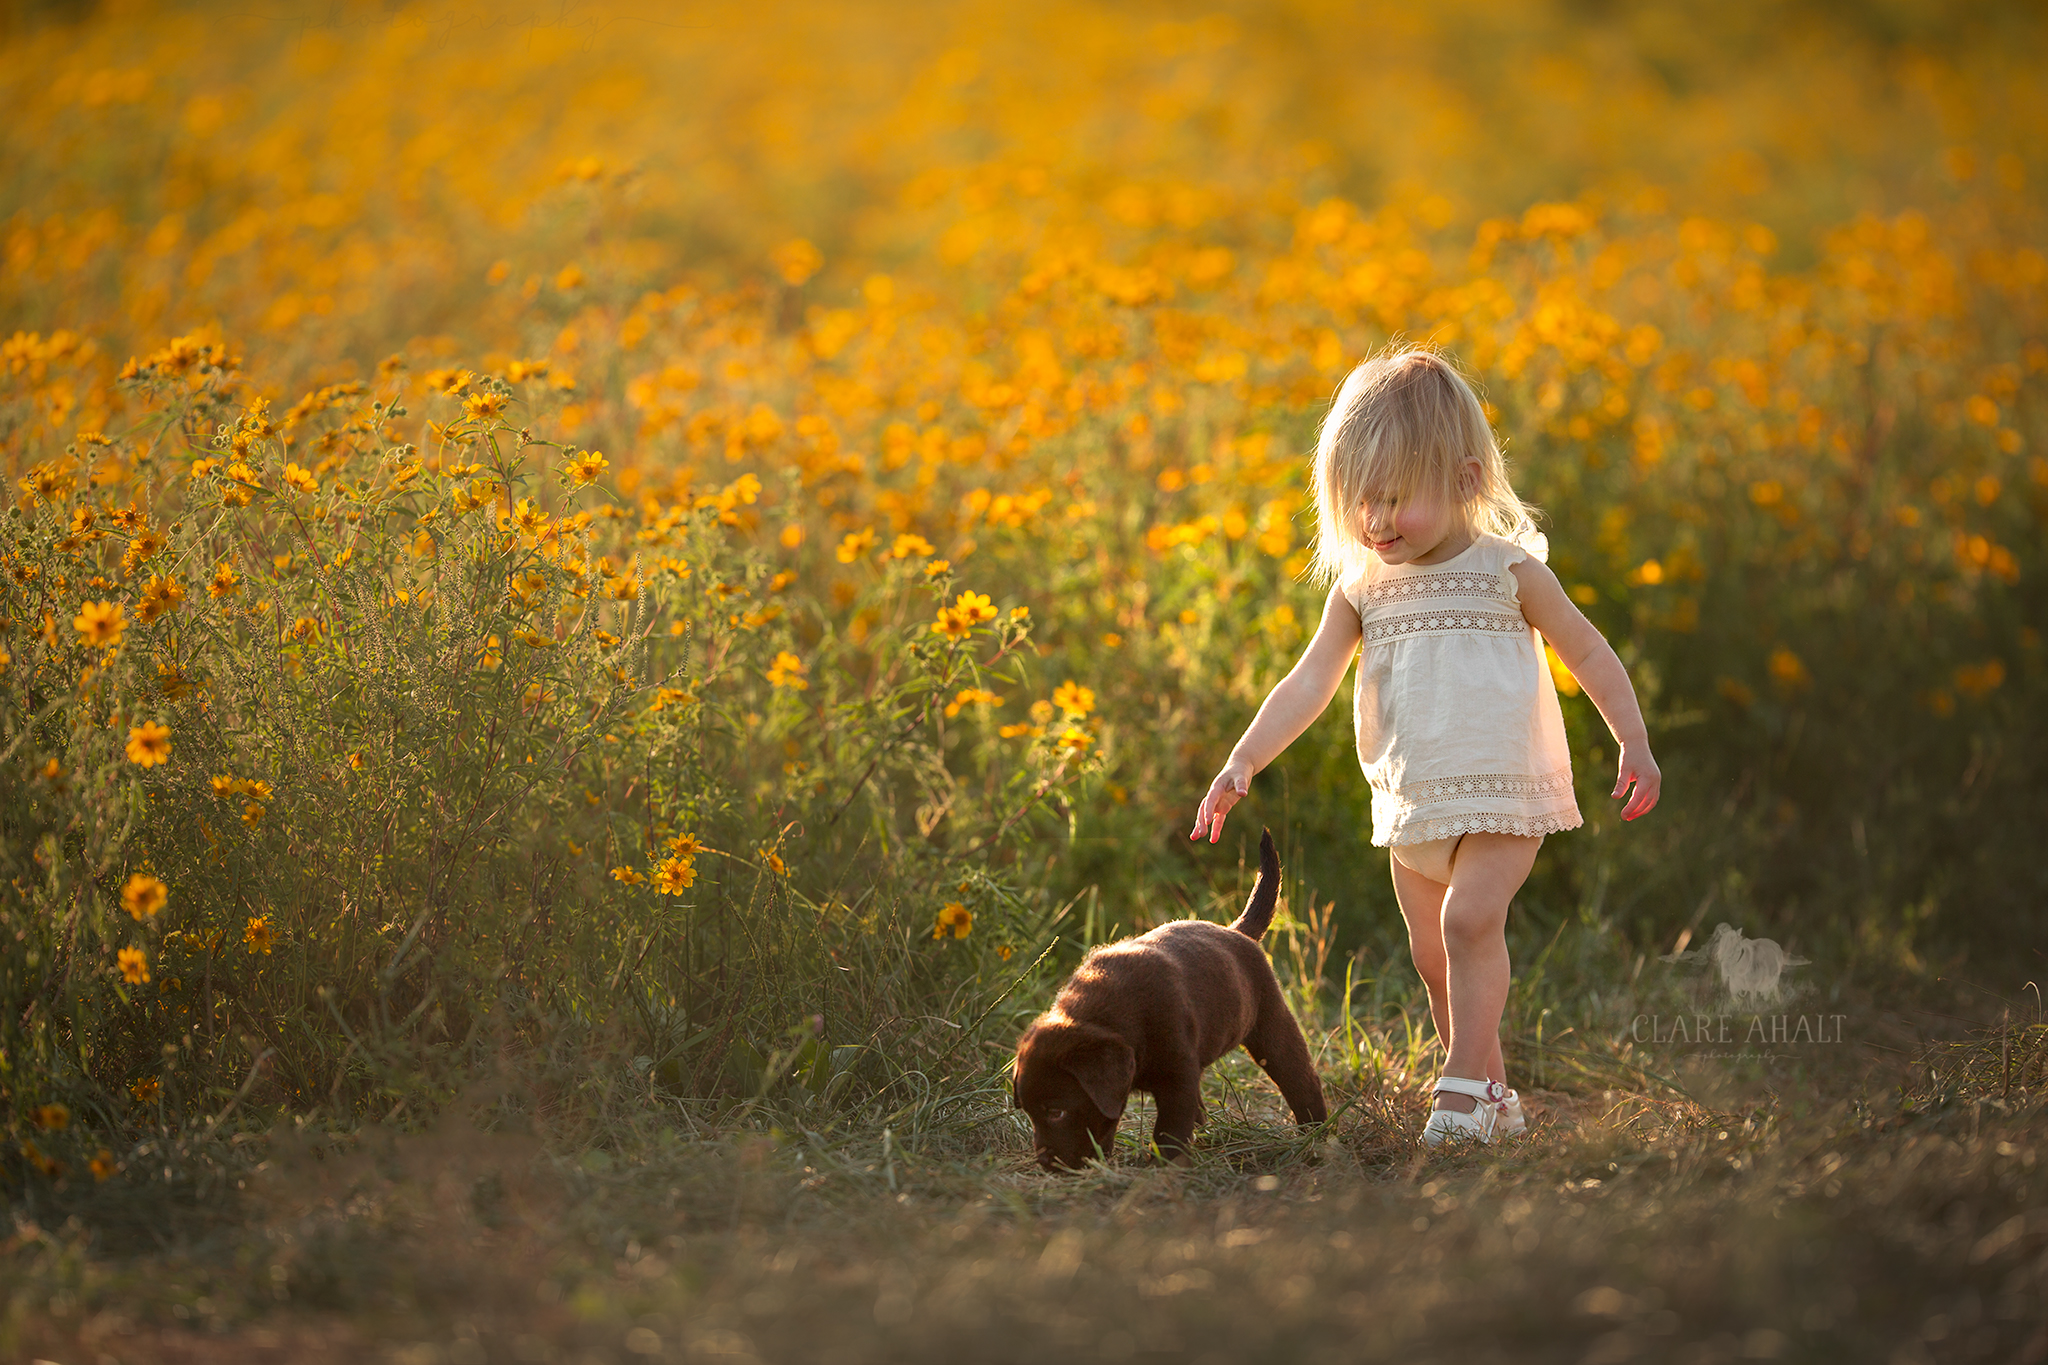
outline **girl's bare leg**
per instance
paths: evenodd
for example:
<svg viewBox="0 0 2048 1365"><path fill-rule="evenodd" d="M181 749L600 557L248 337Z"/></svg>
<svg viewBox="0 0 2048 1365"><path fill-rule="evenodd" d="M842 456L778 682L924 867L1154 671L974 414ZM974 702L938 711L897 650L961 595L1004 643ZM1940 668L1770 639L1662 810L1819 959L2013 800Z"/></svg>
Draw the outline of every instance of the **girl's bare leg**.
<svg viewBox="0 0 2048 1365"><path fill-rule="evenodd" d="M1391 859L1397 899L1409 929L1412 956L1429 992L1433 1020L1447 1051L1444 1074L1466 1078L1506 1080L1498 1029L1508 991L1509 965L1503 930L1509 903L1530 872L1542 839L1498 834L1467 834L1458 847L1452 886L1446 887ZM1476 1103L1470 1097L1438 1093L1436 1107L1470 1111Z"/></svg>

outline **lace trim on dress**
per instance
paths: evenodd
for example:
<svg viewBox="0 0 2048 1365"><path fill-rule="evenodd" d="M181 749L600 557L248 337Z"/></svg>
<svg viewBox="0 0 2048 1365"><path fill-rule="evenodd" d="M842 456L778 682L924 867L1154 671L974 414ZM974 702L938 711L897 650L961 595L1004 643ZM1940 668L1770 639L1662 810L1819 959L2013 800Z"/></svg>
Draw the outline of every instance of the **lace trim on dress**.
<svg viewBox="0 0 2048 1365"><path fill-rule="evenodd" d="M1364 643L1372 644L1420 633L1471 631L1487 633L1512 634L1528 631L1529 623L1522 614L1467 610L1448 610L1391 617L1363 623Z"/></svg>
<svg viewBox="0 0 2048 1365"><path fill-rule="evenodd" d="M1441 574L1420 574L1380 580L1366 584L1360 594L1361 604L1397 602L1440 596L1484 596L1515 605L1516 599L1505 593L1499 574L1453 572Z"/></svg>
<svg viewBox="0 0 2048 1365"><path fill-rule="evenodd" d="M1404 785L1391 793L1405 806L1418 807L1459 799L1497 797L1524 798L1573 793L1572 773L1568 767L1539 776L1500 774L1484 774L1434 778Z"/></svg>
<svg viewBox="0 0 2048 1365"><path fill-rule="evenodd" d="M1575 809L1569 812L1537 816L1524 816L1483 813L1442 817L1405 822L1389 840L1390 846L1427 842L1474 833L1495 833L1531 837L1539 837L1576 828L1583 824L1583 817Z"/></svg>

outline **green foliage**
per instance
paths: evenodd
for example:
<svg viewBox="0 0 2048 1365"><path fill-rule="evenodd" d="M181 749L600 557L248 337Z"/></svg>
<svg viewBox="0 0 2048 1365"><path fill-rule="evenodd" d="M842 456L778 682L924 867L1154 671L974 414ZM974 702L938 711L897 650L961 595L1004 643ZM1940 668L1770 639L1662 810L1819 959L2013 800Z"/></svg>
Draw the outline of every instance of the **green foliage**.
<svg viewBox="0 0 2048 1365"><path fill-rule="evenodd" d="M843 614L824 612L735 532L760 489L753 476L636 518L589 486L590 460L504 418L521 400L505 380L477 379L432 456L384 435L406 408L355 385L329 390L280 421L228 401L231 366L220 355L154 359L133 380L153 410L138 431L137 500L115 506L91 441L40 467L7 520L10 541L0 617L16 624L0 697L0 737L11 771L41 774L0 792L0 995L0 1087L16 1106L60 1097L107 1129L214 1108L248 1075L251 1103L352 1111L436 1095L487 1049L562 1032L609 1038L672 1092L756 1094L791 1077L824 1099L945 1051L920 1020L979 1013L1046 944L1046 903L1017 878L1016 855L1057 798L1099 765L1084 724L1005 739L973 696L1019 679L1031 625L912 552L865 571Z"/></svg>

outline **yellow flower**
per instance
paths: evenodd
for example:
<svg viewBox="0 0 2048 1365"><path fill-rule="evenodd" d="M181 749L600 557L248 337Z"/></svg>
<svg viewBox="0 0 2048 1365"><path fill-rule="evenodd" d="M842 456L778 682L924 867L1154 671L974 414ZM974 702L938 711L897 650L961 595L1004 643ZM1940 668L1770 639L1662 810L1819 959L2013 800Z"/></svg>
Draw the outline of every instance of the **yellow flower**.
<svg viewBox="0 0 2048 1365"><path fill-rule="evenodd" d="M773 687L795 690L806 690L809 685L805 677L806 667L798 657L785 651L779 651L767 673L767 677Z"/></svg>
<svg viewBox="0 0 2048 1365"><path fill-rule="evenodd" d="M361 771L365 764L365 760L360 752L352 752L348 757L348 766L353 771Z"/></svg>
<svg viewBox="0 0 2048 1365"><path fill-rule="evenodd" d="M515 504L512 515L513 521L521 531L538 537L547 527L549 519L542 509L531 500L522 498Z"/></svg>
<svg viewBox="0 0 2048 1365"><path fill-rule="evenodd" d="M692 858L703 846L696 834L678 834L667 840L667 846L671 852L681 857Z"/></svg>
<svg viewBox="0 0 2048 1365"><path fill-rule="evenodd" d="M465 416L472 420L487 421L500 415L505 409L507 401L503 395L488 391L470 394L464 401Z"/></svg>
<svg viewBox="0 0 2048 1365"><path fill-rule="evenodd" d="M158 914L167 902L167 888L161 880L150 874L138 872L129 878L122 892L123 907L135 920L140 921Z"/></svg>
<svg viewBox="0 0 2048 1365"><path fill-rule="evenodd" d="M695 877L694 864L692 858L677 856L663 860L656 868L655 885L660 894L675 895L694 884Z"/></svg>
<svg viewBox="0 0 2048 1365"><path fill-rule="evenodd" d="M964 939L971 932L974 916L964 905L958 902L946 903L938 913L933 932L933 939L942 939L949 935L955 939Z"/></svg>
<svg viewBox="0 0 2048 1365"><path fill-rule="evenodd" d="M823 258L817 247L805 239L799 238L782 243L770 253L772 262L785 282L792 286L800 286L823 265Z"/></svg>
<svg viewBox="0 0 2048 1365"><path fill-rule="evenodd" d="M608 461L600 451L585 451L570 458L565 468L571 480L578 486L586 485L594 481L608 466Z"/></svg>
<svg viewBox="0 0 2048 1365"><path fill-rule="evenodd" d="M246 826L252 828L258 824L265 814L265 807L253 801L245 804L241 814L241 819Z"/></svg>
<svg viewBox="0 0 2048 1365"><path fill-rule="evenodd" d="M160 1095L161 1087L159 1078L150 1077L136 1080L129 1087L131 1095L139 1103L154 1103Z"/></svg>
<svg viewBox="0 0 2048 1365"><path fill-rule="evenodd" d="M85 602L73 623L74 627L89 645L108 647L118 644L126 625L125 612L117 602Z"/></svg>
<svg viewBox="0 0 2048 1365"><path fill-rule="evenodd" d="M944 559L932 560L923 567L927 578L935 578L950 572L951 566L949 561Z"/></svg>
<svg viewBox="0 0 2048 1365"><path fill-rule="evenodd" d="M1015 951L1013 946L1005 944L997 946L996 953L1000 961L1008 961Z"/></svg>
<svg viewBox="0 0 2048 1365"><path fill-rule="evenodd" d="M71 1116L67 1106L60 1103L52 1103L36 1107L31 1112L31 1119L38 1128L54 1131L61 1131L69 1126Z"/></svg>
<svg viewBox="0 0 2048 1365"><path fill-rule="evenodd" d="M870 528L864 528L856 532L850 532L842 540L836 550L837 562L849 564L854 562L876 543L876 533Z"/></svg>
<svg viewBox="0 0 2048 1365"><path fill-rule="evenodd" d="M532 609L546 589L548 580L540 573L527 573L513 576L508 585L508 602L522 609Z"/></svg>
<svg viewBox="0 0 2048 1365"><path fill-rule="evenodd" d="M238 462L229 465L224 472L228 481L222 492L223 505L242 507L249 505L253 497L251 486L257 479L256 471L247 464Z"/></svg>
<svg viewBox="0 0 2048 1365"><path fill-rule="evenodd" d="M959 691L953 701L947 704L944 714L949 718L956 716L962 709L970 705L980 705L993 706L1002 704L1002 697L986 689L968 688Z"/></svg>
<svg viewBox="0 0 2048 1365"><path fill-rule="evenodd" d="M145 951L131 947L117 950L117 967L124 981L130 985L144 984L151 980Z"/></svg>
<svg viewBox="0 0 2048 1365"><path fill-rule="evenodd" d="M159 661L157 665L158 673L158 689L161 694L170 699L175 700L183 696L192 685L192 678L175 665Z"/></svg>
<svg viewBox="0 0 2048 1365"><path fill-rule="evenodd" d="M763 864L777 876L786 875L787 867L784 861L773 850L763 845L758 851Z"/></svg>
<svg viewBox="0 0 2048 1365"><path fill-rule="evenodd" d="M164 613L177 610L185 594L185 586L176 580L153 574L143 590L142 599L138 606L138 615L143 623L149 623Z"/></svg>
<svg viewBox="0 0 2048 1365"><path fill-rule="evenodd" d="M1078 685L1074 680L1068 680L1055 690L1052 699L1053 704L1062 710L1067 719L1076 719L1086 716L1094 709L1095 695L1091 689Z"/></svg>
<svg viewBox="0 0 2048 1365"><path fill-rule="evenodd" d="M246 923L243 941L251 953L271 954L273 935L267 916L249 917Z"/></svg>
<svg viewBox="0 0 2048 1365"><path fill-rule="evenodd" d="M171 752L170 728L155 722L147 722L131 728L126 746L126 754L130 761L145 768L167 763Z"/></svg>
<svg viewBox="0 0 2048 1365"><path fill-rule="evenodd" d="M118 1167L109 1149L101 1148L89 1163L89 1168L96 1181L103 1181L115 1173Z"/></svg>
<svg viewBox="0 0 2048 1365"><path fill-rule="evenodd" d="M162 550L166 543L164 536L154 529L144 529L135 535L122 557L121 563L124 573L131 573Z"/></svg>
<svg viewBox="0 0 2048 1365"><path fill-rule="evenodd" d="M1092 742L1092 737L1078 727L1068 726L1062 732L1057 741L1061 748L1076 754L1086 749Z"/></svg>
<svg viewBox="0 0 2048 1365"><path fill-rule="evenodd" d="M966 638L972 633L974 626L973 618L953 607L942 607L939 610L931 631L948 639L957 642Z"/></svg>
<svg viewBox="0 0 2048 1365"><path fill-rule="evenodd" d="M637 870L629 866L620 866L612 868L610 874L615 881L627 886L636 886L642 884L646 878Z"/></svg>
<svg viewBox="0 0 2048 1365"><path fill-rule="evenodd" d="M1786 688L1800 688L1810 682L1810 674L1800 657L1787 647L1779 646L1773 650L1768 660L1768 669L1775 680Z"/></svg>
<svg viewBox="0 0 2048 1365"><path fill-rule="evenodd" d="M230 564L223 562L218 564L208 588L209 597L220 599L238 592L240 585L240 579Z"/></svg>
<svg viewBox="0 0 2048 1365"><path fill-rule="evenodd" d="M640 582L636 573L627 573L618 577L606 588L606 596L614 600L623 601L632 601L638 596L640 589Z"/></svg>
<svg viewBox="0 0 2048 1365"><path fill-rule="evenodd" d="M954 608L976 624L984 623L995 618L997 611L987 596L964 590L956 599Z"/></svg>
<svg viewBox="0 0 2048 1365"><path fill-rule="evenodd" d="M912 533L898 534L889 553L892 558L901 559L912 557L929 557L935 553L935 547L922 536Z"/></svg>
<svg viewBox="0 0 2048 1365"><path fill-rule="evenodd" d="M284 482L291 487L307 494L316 494L319 488L318 481L312 472L295 463L287 463L283 475Z"/></svg>

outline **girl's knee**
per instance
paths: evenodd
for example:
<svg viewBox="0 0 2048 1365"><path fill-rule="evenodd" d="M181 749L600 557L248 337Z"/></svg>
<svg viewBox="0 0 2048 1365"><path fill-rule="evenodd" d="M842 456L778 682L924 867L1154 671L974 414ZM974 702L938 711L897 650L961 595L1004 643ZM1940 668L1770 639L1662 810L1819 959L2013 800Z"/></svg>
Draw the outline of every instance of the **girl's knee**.
<svg viewBox="0 0 2048 1365"><path fill-rule="evenodd" d="M1447 904L1442 920L1442 932L1447 956L1466 949L1481 948L1501 941L1504 929L1505 906L1496 914L1491 906L1469 904L1461 905Z"/></svg>

